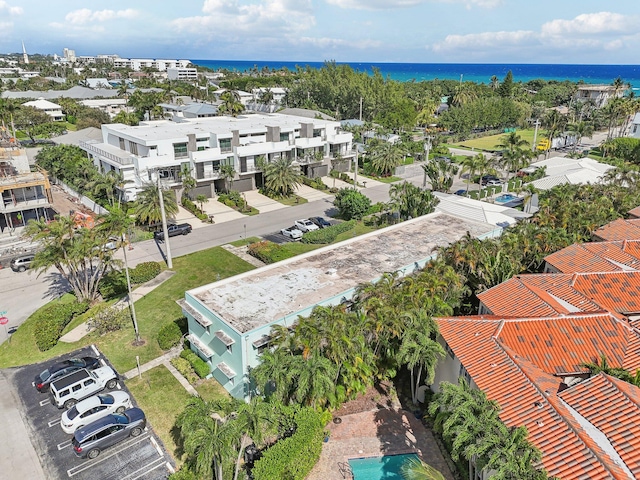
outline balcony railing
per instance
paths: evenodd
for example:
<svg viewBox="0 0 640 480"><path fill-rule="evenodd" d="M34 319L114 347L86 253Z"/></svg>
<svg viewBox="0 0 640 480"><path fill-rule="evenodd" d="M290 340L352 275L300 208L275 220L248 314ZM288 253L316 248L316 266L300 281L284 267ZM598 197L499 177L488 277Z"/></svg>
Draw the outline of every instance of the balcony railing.
<svg viewBox="0 0 640 480"><path fill-rule="evenodd" d="M79 141L79 147L87 151L101 156L105 158L109 159L122 165L133 165L133 160L130 155L124 156L120 156L112 153L100 148L93 144L82 141Z"/></svg>

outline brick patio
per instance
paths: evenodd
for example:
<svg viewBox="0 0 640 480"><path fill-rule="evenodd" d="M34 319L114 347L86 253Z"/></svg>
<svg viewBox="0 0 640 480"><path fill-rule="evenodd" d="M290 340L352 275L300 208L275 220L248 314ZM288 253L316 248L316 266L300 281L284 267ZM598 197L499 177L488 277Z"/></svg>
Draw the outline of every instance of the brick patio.
<svg viewBox="0 0 640 480"><path fill-rule="evenodd" d="M412 414L404 410L382 409L342 416L340 424L329 423L330 438L328 442L323 444L323 450L319 461L306 480L341 480L345 478L340 471L339 464L347 462L352 458L367 457L411 453L417 453L421 459L443 473L447 480L454 479L437 445L432 433Z"/></svg>

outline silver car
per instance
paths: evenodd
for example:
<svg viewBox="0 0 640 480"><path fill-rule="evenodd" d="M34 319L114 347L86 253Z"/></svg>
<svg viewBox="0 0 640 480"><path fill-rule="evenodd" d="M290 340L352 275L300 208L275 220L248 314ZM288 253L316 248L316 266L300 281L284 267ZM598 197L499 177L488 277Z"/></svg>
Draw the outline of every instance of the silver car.
<svg viewBox="0 0 640 480"><path fill-rule="evenodd" d="M62 414L61 421L61 426L63 431L68 434L72 434L78 429L112 413L121 413L132 407L129 394L123 391L115 391L107 394L100 394L93 396L81 401Z"/></svg>

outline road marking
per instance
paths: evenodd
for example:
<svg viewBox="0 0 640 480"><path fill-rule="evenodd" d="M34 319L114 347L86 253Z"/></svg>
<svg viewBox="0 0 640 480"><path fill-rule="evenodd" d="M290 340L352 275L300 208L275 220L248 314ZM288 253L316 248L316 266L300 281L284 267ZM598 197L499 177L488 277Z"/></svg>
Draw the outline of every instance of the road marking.
<svg viewBox="0 0 640 480"><path fill-rule="evenodd" d="M43 400L39 402L39 404L41 407L51 403L51 400L49 399L45 399L47 400Z"/></svg>
<svg viewBox="0 0 640 480"><path fill-rule="evenodd" d="M167 461L166 464L167 469L170 473L171 474L175 473L175 469L173 467L170 462Z"/></svg>
<svg viewBox="0 0 640 480"><path fill-rule="evenodd" d="M67 441L60 443L56 446L59 451L71 446L72 445L71 440L67 440Z"/></svg>
<svg viewBox="0 0 640 480"><path fill-rule="evenodd" d="M159 457L164 457L164 455L157 442L155 439L156 438L152 436L150 439L151 439L151 442L158 452L158 454L161 456Z"/></svg>
<svg viewBox="0 0 640 480"><path fill-rule="evenodd" d="M138 437L134 437L133 441L130 440L117 444L119 449L111 451L106 456L102 456L97 460L92 460L79 466L67 470L67 474L70 478L103 462L118 454L125 450L129 447L148 439L148 435L144 434Z"/></svg>
<svg viewBox="0 0 640 480"><path fill-rule="evenodd" d="M148 473L164 465L164 461L162 457L153 461L147 464L135 471L126 476L121 478L121 480L135 480L144 476ZM145 469L143 473L134 477L137 474ZM156 464L153 468L148 468L155 464Z"/></svg>

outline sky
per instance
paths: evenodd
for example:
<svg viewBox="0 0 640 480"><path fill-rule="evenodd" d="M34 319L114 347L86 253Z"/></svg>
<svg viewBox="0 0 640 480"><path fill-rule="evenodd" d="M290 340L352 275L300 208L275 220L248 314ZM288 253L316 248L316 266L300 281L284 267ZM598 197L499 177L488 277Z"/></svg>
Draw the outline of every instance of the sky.
<svg viewBox="0 0 640 480"><path fill-rule="evenodd" d="M640 0L603 1L599 0L315 0L76 0L0 0L0 53L21 52L23 40L28 53L61 54L64 47L76 50L77 55L117 54L124 58L303 61L447 63L533 63L640 64Z"/></svg>

